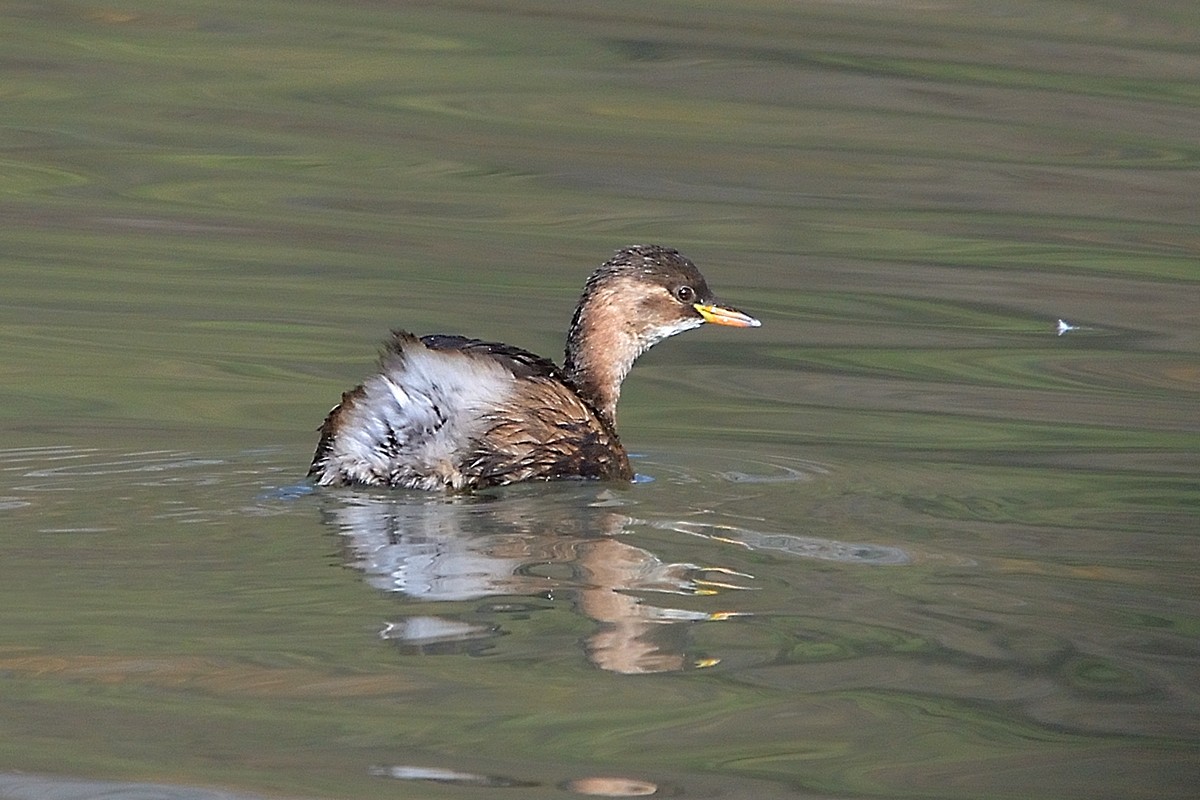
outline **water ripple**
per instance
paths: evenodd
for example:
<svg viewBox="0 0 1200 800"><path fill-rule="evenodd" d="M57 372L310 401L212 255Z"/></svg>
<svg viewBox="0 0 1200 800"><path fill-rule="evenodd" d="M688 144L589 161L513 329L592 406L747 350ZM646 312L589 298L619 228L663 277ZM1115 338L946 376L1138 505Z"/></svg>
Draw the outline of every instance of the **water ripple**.
<svg viewBox="0 0 1200 800"><path fill-rule="evenodd" d="M868 565L901 565L911 563L911 556L900 547L860 543L852 543L823 538L799 536L791 534L762 532L736 526L680 521L662 521L650 523L657 528L674 531L708 539L736 544L751 550L780 552L799 557Z"/></svg>
<svg viewBox="0 0 1200 800"><path fill-rule="evenodd" d="M27 477L40 477L93 476L138 473L157 473L225 464L225 460L200 458L185 453L166 451L148 451L131 453L118 459L94 463L49 467L36 469L23 473ZM0 452L0 462L4 454Z"/></svg>

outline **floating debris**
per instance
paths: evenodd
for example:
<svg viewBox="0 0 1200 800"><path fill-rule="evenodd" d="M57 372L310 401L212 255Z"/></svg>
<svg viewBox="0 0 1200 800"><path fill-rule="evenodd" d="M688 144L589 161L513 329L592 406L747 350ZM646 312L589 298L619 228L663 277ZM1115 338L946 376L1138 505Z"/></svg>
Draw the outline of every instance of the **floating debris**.
<svg viewBox="0 0 1200 800"><path fill-rule="evenodd" d="M1081 330L1080 326L1075 326L1060 318L1057 321L1057 335L1061 336L1071 331Z"/></svg>

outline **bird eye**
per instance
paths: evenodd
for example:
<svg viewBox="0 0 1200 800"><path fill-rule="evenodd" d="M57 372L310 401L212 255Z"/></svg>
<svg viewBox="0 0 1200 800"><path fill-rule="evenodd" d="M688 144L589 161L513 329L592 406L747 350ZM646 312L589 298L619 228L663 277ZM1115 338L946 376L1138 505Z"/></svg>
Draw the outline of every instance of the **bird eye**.
<svg viewBox="0 0 1200 800"><path fill-rule="evenodd" d="M683 303L692 303L695 299L695 292L692 287L685 285L675 289L674 293L676 298Z"/></svg>

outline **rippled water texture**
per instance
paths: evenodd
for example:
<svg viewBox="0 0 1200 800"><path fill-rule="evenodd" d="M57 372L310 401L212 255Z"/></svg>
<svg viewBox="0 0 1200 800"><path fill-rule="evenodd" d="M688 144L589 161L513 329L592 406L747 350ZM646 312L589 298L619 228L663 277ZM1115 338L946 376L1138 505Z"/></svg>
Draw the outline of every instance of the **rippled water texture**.
<svg viewBox="0 0 1200 800"><path fill-rule="evenodd" d="M429 797L1193 798L1200 775L1200 225L1197 214L1200 8L1194 3L974 2L511 3L10 3L0 35L0 204L6 224L0 256L0 677L0 798ZM311 488L303 478L324 412L368 370L390 327L498 338L556 358L583 278L617 246L646 241L675 245L697 261L720 297L764 320L760 330L701 329L657 346L630 375L619 420L639 478L632 486L563 484L461 496Z"/></svg>

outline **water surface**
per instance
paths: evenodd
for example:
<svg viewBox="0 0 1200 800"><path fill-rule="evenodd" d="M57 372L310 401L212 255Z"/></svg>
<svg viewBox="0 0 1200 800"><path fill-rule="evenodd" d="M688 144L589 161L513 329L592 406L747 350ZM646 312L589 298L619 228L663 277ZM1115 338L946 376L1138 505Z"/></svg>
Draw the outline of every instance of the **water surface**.
<svg viewBox="0 0 1200 800"><path fill-rule="evenodd" d="M565 796L1039 798L1190 798L1200 778L1200 542L1200 274L1196 192L1200 17L1193 4L977 3L612 3L586 9L550 4L205 3L23 4L6 11L0 188L6 231L1 266L0 600L0 797L561 797ZM649 240L677 246L697 261L720 296L765 321L757 331L697 330L647 354L626 383L619 418L640 482L522 487L464 497L367 490L312 490L302 481L323 413L367 372L389 327L489 336L556 357L583 278L616 247Z"/></svg>

